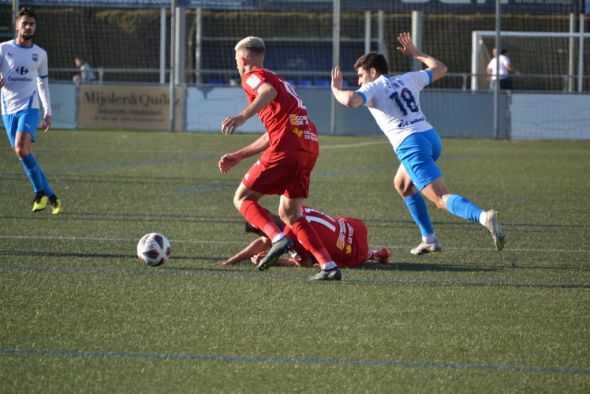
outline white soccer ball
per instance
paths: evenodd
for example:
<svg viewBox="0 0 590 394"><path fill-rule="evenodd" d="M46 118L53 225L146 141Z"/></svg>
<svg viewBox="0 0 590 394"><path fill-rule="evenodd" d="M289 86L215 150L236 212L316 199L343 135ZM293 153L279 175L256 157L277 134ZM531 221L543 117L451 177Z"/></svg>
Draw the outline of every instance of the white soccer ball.
<svg viewBox="0 0 590 394"><path fill-rule="evenodd" d="M168 239L163 235L159 233L148 233L141 238L137 246L137 257L147 265L152 266L158 266L163 264L169 259L171 252L171 245Z"/></svg>

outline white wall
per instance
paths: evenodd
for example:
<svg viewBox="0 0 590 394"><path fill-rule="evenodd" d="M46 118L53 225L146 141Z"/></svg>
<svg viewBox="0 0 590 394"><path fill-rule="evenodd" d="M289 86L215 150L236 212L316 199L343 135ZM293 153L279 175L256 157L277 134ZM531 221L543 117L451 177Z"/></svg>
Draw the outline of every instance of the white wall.
<svg viewBox="0 0 590 394"><path fill-rule="evenodd" d="M188 88L186 96L186 118L185 129L188 131L212 131L219 132L221 123L225 117L239 114L248 104L246 97L243 91L240 87L219 87L217 88ZM255 132L260 133L265 131L264 127L257 116L253 116L243 125L239 129L240 132Z"/></svg>
<svg viewBox="0 0 590 394"><path fill-rule="evenodd" d="M532 139L548 139L552 140L561 139L590 139L590 95L564 94L526 94L514 93L512 97L511 126L511 138L515 140Z"/></svg>

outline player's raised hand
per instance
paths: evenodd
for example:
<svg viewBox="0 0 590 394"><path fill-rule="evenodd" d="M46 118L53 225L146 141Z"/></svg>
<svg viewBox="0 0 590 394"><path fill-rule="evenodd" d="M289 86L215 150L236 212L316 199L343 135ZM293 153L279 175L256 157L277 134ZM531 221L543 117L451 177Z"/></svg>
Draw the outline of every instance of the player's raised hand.
<svg viewBox="0 0 590 394"><path fill-rule="evenodd" d="M412 58L418 53L417 49L412 41L411 34L407 32L403 32L398 35L397 39L400 45L396 49L403 54L411 58Z"/></svg>
<svg viewBox="0 0 590 394"><path fill-rule="evenodd" d="M331 74L331 88L334 89L341 90L343 86L343 75L339 67L337 66L332 69Z"/></svg>
<svg viewBox="0 0 590 394"><path fill-rule="evenodd" d="M2 88L4 86L5 82L4 77L0 76L0 88Z"/></svg>

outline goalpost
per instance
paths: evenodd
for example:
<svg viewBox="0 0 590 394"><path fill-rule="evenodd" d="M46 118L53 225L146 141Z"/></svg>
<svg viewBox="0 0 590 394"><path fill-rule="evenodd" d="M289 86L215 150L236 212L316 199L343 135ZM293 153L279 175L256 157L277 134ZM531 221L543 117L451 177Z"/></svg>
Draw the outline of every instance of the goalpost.
<svg viewBox="0 0 590 394"><path fill-rule="evenodd" d="M574 91L574 80L576 76L574 72L575 59L578 58L578 91L584 76L584 40L590 38L590 33L562 32L523 32L503 31L499 33L502 38L502 48L510 48L510 52L530 60L527 64L530 69L524 70L531 78L537 78L545 83L550 79L554 79L554 83L562 83L566 81L563 90ZM486 68L490 58L491 49L495 46L496 31L472 31L471 77L471 90L485 89L486 83ZM574 49L576 40L579 44L577 55ZM520 68L513 61L513 65L518 69Z"/></svg>

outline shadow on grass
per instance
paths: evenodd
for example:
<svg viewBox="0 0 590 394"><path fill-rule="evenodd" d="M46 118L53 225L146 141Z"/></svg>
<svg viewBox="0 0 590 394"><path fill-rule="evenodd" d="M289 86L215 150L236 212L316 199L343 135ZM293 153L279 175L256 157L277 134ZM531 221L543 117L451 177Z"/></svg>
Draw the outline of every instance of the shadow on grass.
<svg viewBox="0 0 590 394"><path fill-rule="evenodd" d="M439 264L417 263L404 262L402 263L390 263L384 264L366 263L360 266L359 269L366 270L372 270L376 271L380 270L387 271L427 271L450 272L490 272L502 270L506 267L479 267L469 266L449 265Z"/></svg>
<svg viewBox="0 0 590 394"><path fill-rule="evenodd" d="M384 264L370 263L366 263L354 268L342 268L346 269L373 271L412 271L416 272L423 271L452 272L492 272L504 270L507 267L481 267L467 266L420 263L412 263L407 262L403 263L390 263ZM198 270L203 271L221 270L230 271L243 271L246 267L255 268L249 261L244 261L228 266L218 266L213 264L214 262L223 261L223 258L219 258L204 256L198 257L189 257L184 260L208 260L205 266L186 266L176 267L168 265L161 268L166 269L170 269L184 271ZM319 269L316 267L312 268L300 267L277 267L276 268L295 270L303 272L310 270L310 272ZM174 256L175 261L182 258Z"/></svg>

